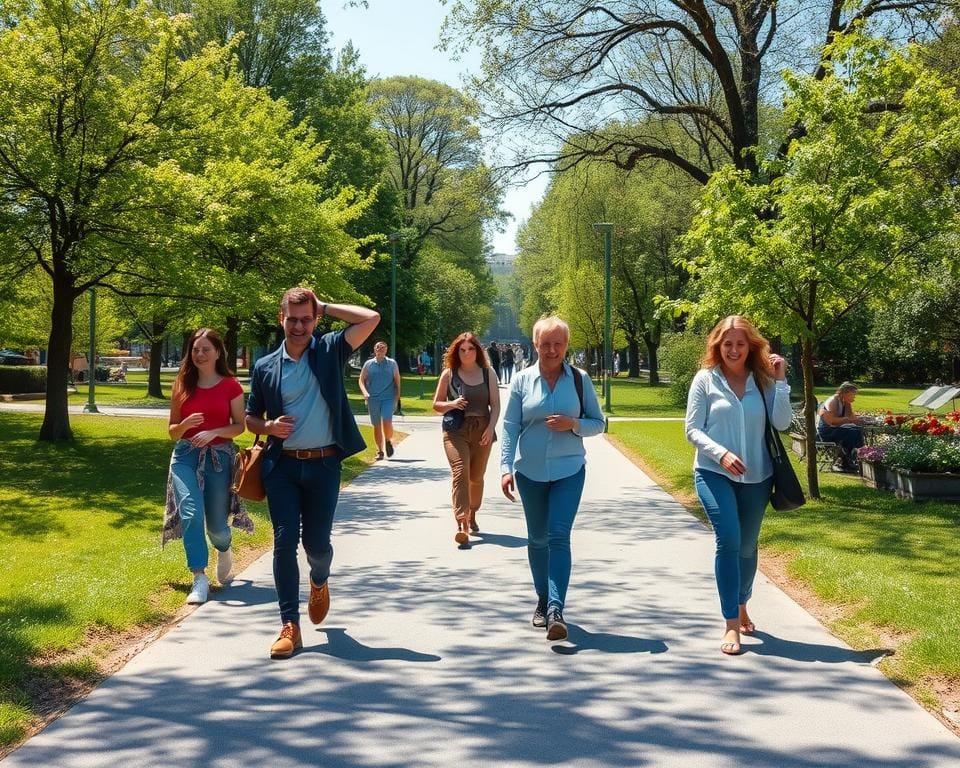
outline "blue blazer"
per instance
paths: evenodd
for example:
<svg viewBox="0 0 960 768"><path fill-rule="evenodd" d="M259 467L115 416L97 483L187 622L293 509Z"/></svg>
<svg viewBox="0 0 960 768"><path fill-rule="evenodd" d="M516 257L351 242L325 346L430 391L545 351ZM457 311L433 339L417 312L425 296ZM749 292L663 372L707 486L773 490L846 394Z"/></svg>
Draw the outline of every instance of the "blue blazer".
<svg viewBox="0 0 960 768"><path fill-rule="evenodd" d="M341 330L313 338L306 353L308 362L318 381L322 395L330 410L331 426L335 443L341 450L344 458L359 452L366 447L350 407L343 378L343 368L353 351ZM246 414L260 418L275 419L284 414L281 391L281 348L257 360L251 373L251 390L246 406ZM284 440L270 436L267 440L261 475L265 478L277 464Z"/></svg>

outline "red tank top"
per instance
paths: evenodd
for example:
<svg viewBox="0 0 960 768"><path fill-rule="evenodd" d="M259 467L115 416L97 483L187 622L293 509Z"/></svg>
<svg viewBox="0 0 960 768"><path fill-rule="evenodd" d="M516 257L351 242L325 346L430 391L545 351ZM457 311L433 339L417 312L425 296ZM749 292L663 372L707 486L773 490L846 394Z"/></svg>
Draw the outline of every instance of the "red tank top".
<svg viewBox="0 0 960 768"><path fill-rule="evenodd" d="M193 393L183 404L181 408L181 419L195 413L202 413L205 418L199 427L188 429L181 437L186 440L201 431L227 426L231 423L230 412L230 402L238 396L243 394L242 387L237 379L233 377L225 377L212 387L206 388L197 387ZM214 438L213 443L220 443L227 442L228 438Z"/></svg>

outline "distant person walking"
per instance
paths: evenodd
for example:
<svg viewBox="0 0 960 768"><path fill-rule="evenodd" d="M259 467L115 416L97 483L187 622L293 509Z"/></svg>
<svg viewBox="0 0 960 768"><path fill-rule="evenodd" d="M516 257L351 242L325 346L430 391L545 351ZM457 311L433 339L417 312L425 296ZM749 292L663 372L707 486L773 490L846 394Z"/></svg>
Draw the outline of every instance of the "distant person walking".
<svg viewBox="0 0 960 768"><path fill-rule="evenodd" d="M496 372L489 363L477 337L469 331L456 337L445 352L444 369L438 381L432 408L441 414L458 409L464 413L464 423L457 431L443 431L443 446L452 473L452 507L457 526L455 542L463 549L470 548L470 533L479 531L476 515L482 503L485 472L494 437L494 428L500 413L499 384Z"/></svg>
<svg viewBox="0 0 960 768"><path fill-rule="evenodd" d="M499 375L501 370L501 352L496 342L491 342L487 350L487 355L490 366L497 375Z"/></svg>
<svg viewBox="0 0 960 768"><path fill-rule="evenodd" d="M501 356L501 363L503 374L502 379L504 383L509 384L514 370L515 354L512 345L508 344L505 346Z"/></svg>
<svg viewBox="0 0 960 768"><path fill-rule="evenodd" d="M744 317L732 315L719 322L708 335L699 373L695 375L689 391L685 427L687 439L695 446L694 478L697 494L713 526L716 541L715 572L722 614L726 624L720 651L731 656L742 653L740 634L752 635L756 628L747 611L758 563L758 537L772 486L772 464L764 439L767 419L779 430L787 429L791 421L790 388L786 380L786 361L770 351L768 342Z"/></svg>
<svg viewBox="0 0 960 768"><path fill-rule="evenodd" d="M257 360L251 373L251 390L246 409L246 426L252 433L268 435L261 471L274 533L273 571L282 623L280 635L270 648L271 658L288 658L303 646L299 624L300 578L297 551L300 539L310 566L308 616L315 625L321 623L329 612L330 598L328 581L333 555L331 536L341 479L341 461L366 447L349 405L343 378L343 368L352 353L369 337L379 322L379 313L361 306L321 303L311 289L301 287L288 290L282 298L279 318L285 337L277 350ZM317 321L327 316L343 322L348 327L314 337Z"/></svg>
<svg viewBox="0 0 960 768"><path fill-rule="evenodd" d="M555 316L541 318L533 327L532 336L539 360L518 373L511 384L503 424L504 434L501 447L501 487L505 496L512 501L515 486L521 498L528 531L528 559L537 601L532 623L536 627L546 627L548 640L566 639L567 629L563 614L572 565L570 538L583 490L586 464L583 438L602 433L605 423L594 389L586 374L564 362L571 332L567 323Z"/></svg>
<svg viewBox="0 0 960 768"><path fill-rule="evenodd" d="M401 381L398 364L387 356L388 346L384 341L378 341L374 346L374 357L364 363L359 378L359 387L367 405L378 451L376 456L377 460L393 456L394 450L392 443L393 432L392 417L400 399Z"/></svg>
<svg viewBox="0 0 960 768"><path fill-rule="evenodd" d="M224 345L219 334L214 329L200 328L190 336L185 357L172 387L168 433L176 442L172 454L168 479L166 511L162 538L163 542L182 536L187 565L193 575L193 584L187 599L188 604L201 604L207 601L209 592L207 535L217 554L217 578L222 585L229 580L232 568L231 530L228 518L232 513L234 526L253 531L253 525L235 494L230 491L235 450L232 438L244 432L243 389L227 365Z"/></svg>

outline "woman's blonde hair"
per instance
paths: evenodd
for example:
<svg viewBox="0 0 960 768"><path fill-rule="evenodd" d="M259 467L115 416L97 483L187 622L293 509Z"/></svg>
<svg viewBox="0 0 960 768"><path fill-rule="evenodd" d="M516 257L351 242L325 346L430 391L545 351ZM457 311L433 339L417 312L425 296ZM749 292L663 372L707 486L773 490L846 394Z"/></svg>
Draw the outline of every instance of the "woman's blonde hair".
<svg viewBox="0 0 960 768"><path fill-rule="evenodd" d="M533 327L531 336L534 345L537 345L539 338L542 334L559 328L564 332L565 340L569 345L570 337L570 329L568 324L556 315L545 315L536 322Z"/></svg>
<svg viewBox="0 0 960 768"><path fill-rule="evenodd" d="M749 348L746 364L746 369L753 373L759 386L766 388L773 380L773 369L770 359L771 352L769 343L747 319L738 315L729 315L714 326L707 338L704 353L700 362L702 368L710 368L720 365L722 361L721 346L725 334L732 330L740 330L744 332Z"/></svg>

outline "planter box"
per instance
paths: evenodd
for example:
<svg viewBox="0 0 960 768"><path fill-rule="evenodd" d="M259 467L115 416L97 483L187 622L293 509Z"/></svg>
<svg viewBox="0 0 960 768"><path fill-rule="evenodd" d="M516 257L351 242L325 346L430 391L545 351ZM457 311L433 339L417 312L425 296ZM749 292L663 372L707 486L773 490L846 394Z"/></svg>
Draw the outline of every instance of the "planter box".
<svg viewBox="0 0 960 768"><path fill-rule="evenodd" d="M861 477L865 484L870 487L880 489L897 489L897 480L892 471L884 465L868 460L862 459L860 462Z"/></svg>
<svg viewBox="0 0 960 768"><path fill-rule="evenodd" d="M804 458L806 450L806 439L802 434L795 432L791 432L789 436L791 443L791 451L798 455L800 459Z"/></svg>
<svg viewBox="0 0 960 768"><path fill-rule="evenodd" d="M944 501L960 501L960 474L948 473L933 473L913 472L896 469L895 471L897 485L896 490L897 495L903 498L908 498L916 501L930 499Z"/></svg>

